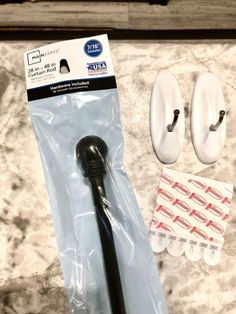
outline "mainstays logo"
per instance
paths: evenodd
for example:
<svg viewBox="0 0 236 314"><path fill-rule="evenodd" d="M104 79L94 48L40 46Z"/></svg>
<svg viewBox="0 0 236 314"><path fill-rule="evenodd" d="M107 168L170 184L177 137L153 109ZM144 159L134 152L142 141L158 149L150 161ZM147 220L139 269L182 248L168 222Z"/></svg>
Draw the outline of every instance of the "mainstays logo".
<svg viewBox="0 0 236 314"><path fill-rule="evenodd" d="M32 65L35 64L40 63L42 58L47 56L55 54L59 52L60 48L58 48L56 49L42 53L41 54L39 49L31 52L27 54L27 57L28 65Z"/></svg>
<svg viewBox="0 0 236 314"><path fill-rule="evenodd" d="M42 62L41 61L40 52L40 50L36 50L27 54L28 65L32 65L38 63Z"/></svg>

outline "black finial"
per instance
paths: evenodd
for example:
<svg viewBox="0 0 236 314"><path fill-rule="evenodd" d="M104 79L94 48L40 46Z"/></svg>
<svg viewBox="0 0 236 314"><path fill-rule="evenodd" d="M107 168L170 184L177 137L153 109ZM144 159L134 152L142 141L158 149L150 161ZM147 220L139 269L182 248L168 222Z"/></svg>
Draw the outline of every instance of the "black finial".
<svg viewBox="0 0 236 314"><path fill-rule="evenodd" d="M105 164L105 158L107 154L108 149L106 143L100 138L96 136L86 136L79 141L76 147L76 154L79 161L80 161L85 172L84 175L87 177L92 177L102 175L106 173Z"/></svg>

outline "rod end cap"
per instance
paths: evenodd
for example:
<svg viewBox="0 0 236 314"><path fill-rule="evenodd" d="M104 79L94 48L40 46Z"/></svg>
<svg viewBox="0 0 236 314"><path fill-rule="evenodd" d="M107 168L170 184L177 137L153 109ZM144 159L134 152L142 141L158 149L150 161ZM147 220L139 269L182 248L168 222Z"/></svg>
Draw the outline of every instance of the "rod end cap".
<svg viewBox="0 0 236 314"><path fill-rule="evenodd" d="M76 154L77 160L81 162L82 167L84 170L84 176L89 177L100 176L106 174L105 158L107 154L108 150L106 143L99 137L95 136L86 136L80 140L76 146Z"/></svg>

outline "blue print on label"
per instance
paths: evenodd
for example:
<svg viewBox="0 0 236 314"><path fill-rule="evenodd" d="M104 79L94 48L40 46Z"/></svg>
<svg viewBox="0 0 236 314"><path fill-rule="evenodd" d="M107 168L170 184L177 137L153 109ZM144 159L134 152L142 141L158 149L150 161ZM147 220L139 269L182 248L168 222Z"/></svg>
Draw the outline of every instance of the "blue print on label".
<svg viewBox="0 0 236 314"><path fill-rule="evenodd" d="M96 57L100 55L102 53L103 49L101 42L95 39L94 39L87 41L84 46L84 50L87 55L91 57Z"/></svg>

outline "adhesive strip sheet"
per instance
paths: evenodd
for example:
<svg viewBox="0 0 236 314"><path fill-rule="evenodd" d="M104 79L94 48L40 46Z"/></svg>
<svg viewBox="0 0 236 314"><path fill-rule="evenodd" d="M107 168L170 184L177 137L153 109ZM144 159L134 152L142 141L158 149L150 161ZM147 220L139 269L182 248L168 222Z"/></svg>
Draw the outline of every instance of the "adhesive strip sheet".
<svg viewBox="0 0 236 314"><path fill-rule="evenodd" d="M150 235L154 252L160 252L167 248L168 253L174 256L179 256L184 253L191 260L196 261L203 258L206 263L210 265L214 265L218 263L220 259L230 208L233 189L233 185L226 183L164 168L162 173L159 187L157 193L157 200L152 222Z"/></svg>

